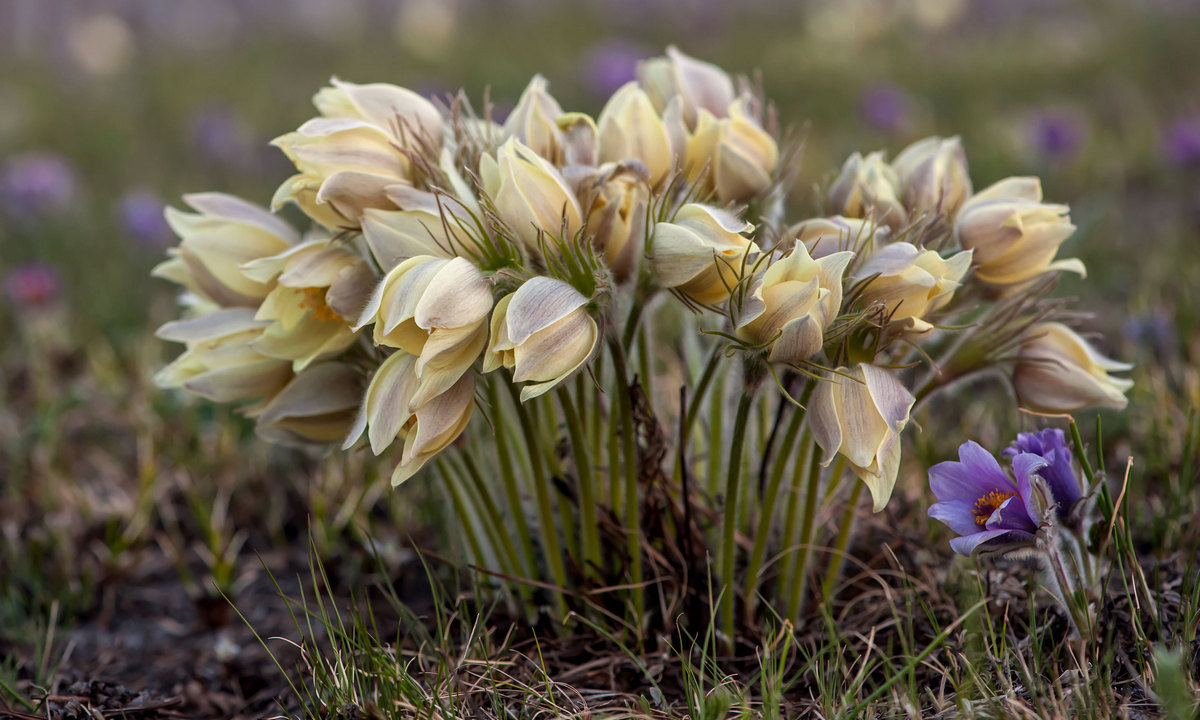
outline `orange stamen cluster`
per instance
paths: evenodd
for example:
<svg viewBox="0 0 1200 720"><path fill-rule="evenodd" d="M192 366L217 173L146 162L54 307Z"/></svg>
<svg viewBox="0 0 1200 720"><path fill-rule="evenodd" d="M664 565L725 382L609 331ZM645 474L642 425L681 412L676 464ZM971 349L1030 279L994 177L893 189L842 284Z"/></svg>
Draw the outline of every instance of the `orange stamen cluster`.
<svg viewBox="0 0 1200 720"><path fill-rule="evenodd" d="M334 311L326 304L325 298L328 288L313 287L303 289L304 297L299 305L303 308L310 311L314 319L320 322L332 322L345 323L344 318Z"/></svg>
<svg viewBox="0 0 1200 720"><path fill-rule="evenodd" d="M981 527L985 526L987 521L994 512L1008 499L1016 496L1015 492L1006 493L997 491L993 491L979 498L975 504L973 510L976 524Z"/></svg>

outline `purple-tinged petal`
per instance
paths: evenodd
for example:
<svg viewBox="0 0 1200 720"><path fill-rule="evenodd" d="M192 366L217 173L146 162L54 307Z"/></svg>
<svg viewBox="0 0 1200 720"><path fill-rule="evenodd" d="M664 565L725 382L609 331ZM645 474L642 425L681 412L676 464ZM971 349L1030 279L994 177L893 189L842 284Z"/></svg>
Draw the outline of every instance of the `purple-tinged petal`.
<svg viewBox="0 0 1200 720"><path fill-rule="evenodd" d="M1031 533L1036 533L1039 522L1028 514L1026 505L1015 497L1010 497L997 508L988 519L985 526L988 530L1021 530Z"/></svg>
<svg viewBox="0 0 1200 720"><path fill-rule="evenodd" d="M961 555L970 556L980 545L985 543L998 546L1011 545L1032 544L1035 538L1033 534L1017 530L986 530L974 534L952 539L950 543L952 549Z"/></svg>
<svg viewBox="0 0 1200 720"><path fill-rule="evenodd" d="M928 509L929 517L938 520L960 535L965 535L978 532L979 528L972 504L960 501L938 502Z"/></svg>
<svg viewBox="0 0 1200 720"><path fill-rule="evenodd" d="M1040 524L1041 511L1034 496L1032 484L1032 475L1048 464L1042 456L1031 453L1021 453L1012 459L1013 468L1017 483L1018 492L1029 516L1034 521L1035 525Z"/></svg>
<svg viewBox="0 0 1200 720"><path fill-rule="evenodd" d="M1012 485L993 456L973 441L969 441L958 448L961 462L946 461L931 467L929 473L930 487L939 501L958 500L968 501L973 504L978 498L992 491L1007 492L1012 491Z"/></svg>

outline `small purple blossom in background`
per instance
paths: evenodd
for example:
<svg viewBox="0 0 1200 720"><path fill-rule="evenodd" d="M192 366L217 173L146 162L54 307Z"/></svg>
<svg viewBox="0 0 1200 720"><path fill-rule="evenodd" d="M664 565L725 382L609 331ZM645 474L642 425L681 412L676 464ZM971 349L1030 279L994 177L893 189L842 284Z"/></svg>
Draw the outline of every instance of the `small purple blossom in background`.
<svg viewBox="0 0 1200 720"><path fill-rule="evenodd" d="M1162 138L1162 151L1167 162L1171 165L1177 167L1192 167L1200 165L1200 117L1178 118L1167 129Z"/></svg>
<svg viewBox="0 0 1200 720"><path fill-rule="evenodd" d="M1004 456L1012 458L1024 452L1042 457L1047 465L1036 472L1046 481L1057 506L1056 510L1058 517L1066 518L1074 506L1084 495L1084 488L1074 469L1072 454L1066 443L1066 439L1062 430L1057 428L1047 428L1035 433L1019 433L1011 448L1003 450Z"/></svg>
<svg viewBox="0 0 1200 720"><path fill-rule="evenodd" d="M861 118L866 124L879 131L888 134L894 134L904 129L911 121L914 103L911 97L900 87L886 81L872 84L863 91L859 101L859 110Z"/></svg>
<svg viewBox="0 0 1200 720"><path fill-rule="evenodd" d="M47 151L32 151L11 157L0 172L0 202L11 217L25 221L35 219L65 208L76 197L77 181L75 170L67 160L58 154Z"/></svg>
<svg viewBox="0 0 1200 720"><path fill-rule="evenodd" d="M10 304L15 308L22 311L31 311L48 308L56 304L60 296L60 283L58 275L53 267L44 263L38 262L19 266L5 275L3 284L5 294Z"/></svg>
<svg viewBox="0 0 1200 720"><path fill-rule="evenodd" d="M1123 333L1127 342L1144 352L1148 349L1154 353L1160 361L1164 361L1174 352L1179 340L1172 315L1161 308L1147 313L1134 315L1126 319L1123 325Z"/></svg>
<svg viewBox="0 0 1200 720"><path fill-rule="evenodd" d="M638 45L625 40L616 39L603 41L593 46L585 55L582 66L584 83L589 90L598 97L608 97L623 85L634 79L638 62L651 55Z"/></svg>
<svg viewBox="0 0 1200 720"><path fill-rule="evenodd" d="M254 169L261 154L259 144L254 141L251 131L242 119L230 109L219 106L206 106L196 111L189 122L188 131L190 144L193 150L211 164L237 170L249 170Z"/></svg>
<svg viewBox="0 0 1200 720"><path fill-rule="evenodd" d="M119 207L119 220L124 231L138 244L154 248L162 248L172 243L173 234L164 216L165 203L160 197L151 192L143 190L131 190L122 197Z"/></svg>
<svg viewBox="0 0 1200 720"><path fill-rule="evenodd" d="M1049 109L1034 112L1027 116L1026 123L1027 140L1032 150L1041 161L1060 162L1073 158L1083 146L1086 135L1086 122L1080 114L1074 111L1063 109Z"/></svg>
<svg viewBox="0 0 1200 720"><path fill-rule="evenodd" d="M928 515L944 523L961 536L949 541L953 550L961 555L970 555L983 544L988 549L1008 549L1033 544L1041 522L1041 514L1034 496L1032 475L1047 464L1041 456L1025 453L1018 454L1011 460L1016 483L1001 468L995 457L971 440L959 447L959 461L945 461L929 469L929 484L938 502L930 507Z"/></svg>

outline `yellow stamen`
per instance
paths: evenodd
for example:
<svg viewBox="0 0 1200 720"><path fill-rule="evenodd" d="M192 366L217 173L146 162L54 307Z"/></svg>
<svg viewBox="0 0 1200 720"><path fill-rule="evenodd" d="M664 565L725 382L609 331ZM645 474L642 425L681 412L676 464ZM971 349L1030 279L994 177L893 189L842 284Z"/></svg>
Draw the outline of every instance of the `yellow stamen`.
<svg viewBox="0 0 1200 720"><path fill-rule="evenodd" d="M326 304L325 299L328 288L319 287L303 288L304 298L300 304L302 308L311 311L312 317L319 322L330 322L345 323L345 319L333 310Z"/></svg>
<svg viewBox="0 0 1200 720"><path fill-rule="evenodd" d="M997 491L994 491L978 499L974 507L975 521L980 527L984 527L987 521L995 511L1008 499L1016 496L1015 492L1006 493Z"/></svg>

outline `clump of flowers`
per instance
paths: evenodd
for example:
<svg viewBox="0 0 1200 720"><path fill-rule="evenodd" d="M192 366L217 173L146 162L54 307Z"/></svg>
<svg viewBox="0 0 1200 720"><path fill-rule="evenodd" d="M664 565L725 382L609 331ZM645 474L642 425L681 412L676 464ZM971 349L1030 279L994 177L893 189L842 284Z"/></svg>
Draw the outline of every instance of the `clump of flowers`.
<svg viewBox="0 0 1200 720"><path fill-rule="evenodd" d="M1075 352L1047 327L1064 319L1048 296L1058 273L1083 267L1055 255L1073 229L1064 205L1044 204L1036 178L1011 178L976 194L959 139L928 138L888 158L884 151L851 155L826 194L826 209L816 217L792 215L785 203L800 148L784 140L770 103L744 79L673 49L638 66L637 79L619 87L596 116L561 108L545 79L535 76L502 126L460 95L435 101L394 85L335 81L314 96L318 116L273 141L296 166L266 207L215 192L185 197L194 212L167 211L180 243L154 274L184 287L184 317L158 331L186 348L158 379L220 402L239 402L271 441L319 443L392 456L394 484L424 472L445 491L447 513L467 559L529 616L550 602L650 638L654 626L708 622L695 579L710 576L723 588L717 614L727 643L767 611L797 619L805 610L818 559L806 550L824 539L815 519L832 504L843 504L842 552L863 488L877 511L886 507L900 472L904 431L917 404L963 377L990 370L1014 378L1022 399L1050 373L1074 389L1052 397L1060 411L1114 398L1123 386L1095 351ZM962 514L963 531L1038 534L1033 505L1013 505L1001 470L988 466L995 507L982 525ZM300 208L310 226L296 229L273 213L287 203ZM1019 476L1035 471L1026 457Z"/></svg>

